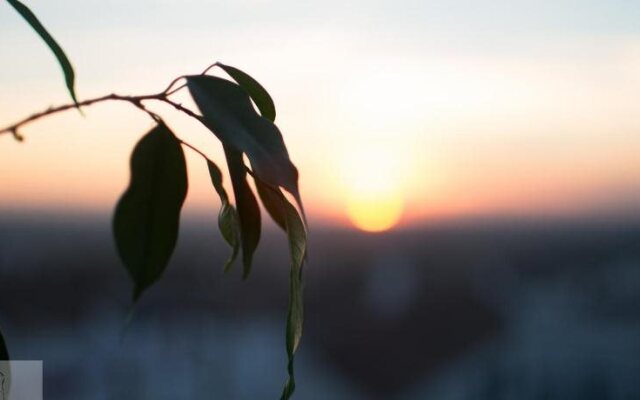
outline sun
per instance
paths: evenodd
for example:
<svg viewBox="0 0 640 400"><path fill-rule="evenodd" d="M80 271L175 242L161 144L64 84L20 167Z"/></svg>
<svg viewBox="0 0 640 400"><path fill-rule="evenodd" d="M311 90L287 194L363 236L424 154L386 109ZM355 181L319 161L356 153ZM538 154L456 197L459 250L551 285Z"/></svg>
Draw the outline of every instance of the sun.
<svg viewBox="0 0 640 400"><path fill-rule="evenodd" d="M364 231L371 232L381 232L393 228L401 219L404 207L404 200L398 158L394 153L382 146L365 146L349 154L345 161L344 172L344 177L346 196L346 208L349 219L354 226Z"/></svg>
<svg viewBox="0 0 640 400"><path fill-rule="evenodd" d="M347 204L347 212L352 223L358 228L364 231L371 232L382 232L388 230L396 225L402 216L403 206L403 201L402 197L394 193L386 193L376 196L363 195L355 194L349 197Z"/></svg>

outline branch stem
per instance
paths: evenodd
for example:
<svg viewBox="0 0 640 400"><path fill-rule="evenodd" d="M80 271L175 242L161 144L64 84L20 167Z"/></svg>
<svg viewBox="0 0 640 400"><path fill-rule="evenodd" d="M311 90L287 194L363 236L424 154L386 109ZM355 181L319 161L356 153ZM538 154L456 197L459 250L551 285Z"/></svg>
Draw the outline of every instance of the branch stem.
<svg viewBox="0 0 640 400"><path fill-rule="evenodd" d="M203 118L191 110L169 99L165 92L156 94L135 96L127 95L119 95L114 93L107 95L86 100L78 103L78 105L71 103L59 106L51 107L47 109L33 114L15 123L4 128L0 129L0 135L5 134L11 134L19 140L23 140L19 132L23 127L42 118L78 107L90 106L99 103L109 101L124 101L130 103L139 109L145 112L157 120L158 116L151 112L143 105L143 101L150 100L160 101L168 104L187 115L203 123Z"/></svg>
<svg viewBox="0 0 640 400"><path fill-rule="evenodd" d="M23 138L19 131L25 126L44 117L68 110L74 108L80 108L102 102L109 101L127 101L148 114L155 120L159 117L145 108L142 102L146 100L155 100L164 102L172 106L176 109L196 119L204 124L204 119L192 111L178 103L171 101L168 97L187 86L184 84L174 88L174 87L179 80L184 79L187 75L183 75L176 78L168 85L164 91L156 94L136 96L129 96L119 95L114 93L107 95L86 100L81 102L53 107L47 109L33 114L9 126L0 129L0 135L5 134L11 134L16 139L22 142ZM205 69L201 74L204 74L220 63L216 62Z"/></svg>
<svg viewBox="0 0 640 400"><path fill-rule="evenodd" d="M50 107L47 109L33 114L15 123L4 128L0 129L0 134L10 133L19 136L18 131L25 126L44 117L78 107L90 106L91 105L107 101L125 101L148 113L147 109L142 105L142 101L147 100L158 100L163 101L167 99L163 93L150 95L134 96L126 96L113 93L111 94L82 101L77 104L78 105L72 103L54 107Z"/></svg>

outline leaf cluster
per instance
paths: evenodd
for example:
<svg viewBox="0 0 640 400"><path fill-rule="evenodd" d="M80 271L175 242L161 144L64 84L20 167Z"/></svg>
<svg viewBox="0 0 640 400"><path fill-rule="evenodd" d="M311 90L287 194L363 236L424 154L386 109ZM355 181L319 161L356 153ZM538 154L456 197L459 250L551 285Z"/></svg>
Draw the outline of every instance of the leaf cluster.
<svg viewBox="0 0 640 400"><path fill-rule="evenodd" d="M135 145L130 160L130 182L116 206L113 221L113 231L118 253L133 282L133 304L162 277L169 263L178 239L181 212L189 187L184 147L189 147L204 158L214 190L220 199L218 226L222 236L232 251L222 270L229 272L240 254L242 258L242 276L246 279L250 275L253 258L261 236L261 220L260 203L279 227L287 234L290 252L290 267L289 301L286 329L286 347L288 358L288 378L280 399L289 399L295 388L293 363L302 333L303 318L302 271L306 256L307 230L298 183L298 171L290 158L280 130L275 124L276 110L272 98L260 83L244 72L234 67L219 63L213 64L226 73L231 80L204 74L177 77L162 93L144 96L119 96L115 94L78 102L75 91L75 72L66 54L27 6L17 0L6 0L26 20L51 50L63 70L66 85L74 105L57 107L34 115L0 132L10 131L19 139L18 128L39 118L74 107L78 109L98 102L112 100L127 101L148 114L155 124ZM148 110L142 102L153 100L168 103L206 126L219 140L223 147L235 204L224 189L222 169L200 150L182 141L160 116ZM187 88L199 110L199 114L170 100L170 96L183 88ZM8 359L8 350L0 333L0 359ZM185 84L173 90L174 84L183 79ZM255 194L250 184L252 179L256 189ZM285 192L295 201L290 202ZM245 165L245 155L250 165Z"/></svg>

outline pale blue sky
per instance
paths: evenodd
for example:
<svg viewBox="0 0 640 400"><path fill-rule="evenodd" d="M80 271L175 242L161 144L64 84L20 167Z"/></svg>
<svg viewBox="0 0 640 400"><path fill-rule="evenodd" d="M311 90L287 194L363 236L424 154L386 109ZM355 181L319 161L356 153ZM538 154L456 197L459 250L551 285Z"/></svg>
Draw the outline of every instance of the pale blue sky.
<svg viewBox="0 0 640 400"><path fill-rule="evenodd" d="M185 0L180 2L159 0L113 1L86 0L82 1L25 1L34 10L44 16L51 25L58 24L71 31L75 30L102 29L111 30L115 26L127 29L165 28L170 29L211 29L215 26L226 31L230 28L249 29L276 24L297 27L332 24L358 28L372 28L393 31L414 29L425 33L444 32L508 33L515 34L538 33L543 30L552 33L578 32L597 33L637 33L640 7L637 1L627 0L600 1L594 0L557 0L512 1L500 0L490 2L470 1L426 1L422 0L404 1L268 1L264 0L212 1ZM12 29L17 24L3 12L0 20L4 29Z"/></svg>

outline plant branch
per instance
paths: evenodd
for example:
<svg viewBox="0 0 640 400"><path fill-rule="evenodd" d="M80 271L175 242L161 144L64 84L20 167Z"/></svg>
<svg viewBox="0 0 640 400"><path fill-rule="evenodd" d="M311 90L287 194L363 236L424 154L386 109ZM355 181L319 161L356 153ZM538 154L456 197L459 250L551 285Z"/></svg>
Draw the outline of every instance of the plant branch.
<svg viewBox="0 0 640 400"><path fill-rule="evenodd" d="M23 137L19 132L23 127L44 117L68 110L74 108L80 108L102 102L109 101L124 101L132 104L149 115L155 120L160 119L157 115L145 108L142 102L146 100L155 100L164 102L172 106L176 109L196 119L206 125L203 117L177 103L171 101L168 97L185 87L187 85L183 84L174 89L175 84L181 79L186 77L184 75L176 78L161 92L156 94L137 96L130 96L119 95L114 93L107 95L86 100L81 102L53 107L47 109L33 114L15 123L4 128L0 129L0 135L5 134L12 134L17 141L22 141ZM201 74L204 74L220 63L216 62L205 69Z"/></svg>
<svg viewBox="0 0 640 400"><path fill-rule="evenodd" d="M72 103L54 107L35 113L15 123L4 128L0 129L0 134L12 133L14 136L19 135L18 131L25 126L44 117L78 107L89 106L98 103L108 101L125 101L148 113L150 112L142 105L142 101L147 100L161 100L164 98L164 94L160 94L136 96L126 96L114 94L107 95L82 101L77 104Z"/></svg>
<svg viewBox="0 0 640 400"><path fill-rule="evenodd" d="M197 120L204 123L203 118L191 110L169 99L166 92L162 92L157 94L135 96L125 95L111 94L82 101L77 104L67 104L59 106L51 107L47 109L33 114L15 123L4 128L0 129L0 134L11 134L20 142L23 138L19 131L25 126L42 118L78 107L84 107L107 101L122 101L130 103L150 116L156 121L160 118L144 106L142 101L151 100L161 101L168 104L176 109Z"/></svg>
<svg viewBox="0 0 640 400"><path fill-rule="evenodd" d="M171 81L167 88L160 93L162 93L168 96L169 95L174 93L178 90L182 88L184 85L177 89L171 90L176 83L180 80L186 77L184 76L180 76Z"/></svg>
<svg viewBox="0 0 640 400"><path fill-rule="evenodd" d="M178 87L169 91L166 91L165 93L167 97L172 95L179 91L185 87L187 87L187 84L183 84Z"/></svg>
<svg viewBox="0 0 640 400"><path fill-rule="evenodd" d="M219 62L215 62L207 67L202 73L201 71L201 75L205 75L208 71L217 66L220 64Z"/></svg>
<svg viewBox="0 0 640 400"><path fill-rule="evenodd" d="M204 124L204 118L191 110L183 106L179 103L177 103L171 100L166 97L162 97L160 98L155 98L155 100L161 101L166 103L170 105L176 109L176 110L180 111L193 118L196 119Z"/></svg>

